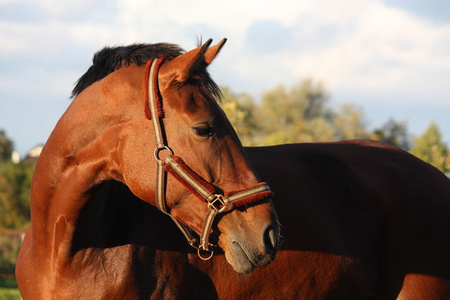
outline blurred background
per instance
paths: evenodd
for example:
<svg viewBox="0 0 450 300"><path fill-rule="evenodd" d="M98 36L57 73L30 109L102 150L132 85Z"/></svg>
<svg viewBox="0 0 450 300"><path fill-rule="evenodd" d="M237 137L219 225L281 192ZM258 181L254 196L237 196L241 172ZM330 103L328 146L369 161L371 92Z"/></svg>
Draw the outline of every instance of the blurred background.
<svg viewBox="0 0 450 300"><path fill-rule="evenodd" d="M444 141L450 141L450 21L450 2L442 0L397 0L283 1L212 1L184 0L163 1L151 0L105 1L82 0L70 1L44 0L0 0L0 126L14 143L14 148L23 156L36 145L44 143L59 118L70 103L69 97L74 83L90 66L93 54L106 45L124 45L137 42L172 42L188 50L195 48L197 37L212 38L217 42L225 36L229 40L210 70L218 85L228 87L236 93L249 93L257 103L264 92L282 85L289 88L307 78L322 84L329 97L329 104L335 107L342 103L352 103L363 110L368 130L376 129L391 119L406 123L409 133L418 137L433 120L439 127Z"/></svg>
<svg viewBox="0 0 450 300"><path fill-rule="evenodd" d="M371 138L394 144L430 162L448 175L450 168L450 83L450 2L443 0L344 0L336 1L318 0L224 1L174 0L168 1L150 0L106 1L84 0L0 0L0 228L22 232L29 220L29 182L35 160L57 121L71 102L69 97L75 82L90 67L93 54L105 46L163 42L175 43L187 50L195 48L197 40L212 38L217 42L226 36L228 42L209 70L224 92L223 106L245 145L256 145L296 142L332 141L351 138ZM11 268L11 264L2 265L0 261L0 272ZM10 251L17 251L12 245Z"/></svg>

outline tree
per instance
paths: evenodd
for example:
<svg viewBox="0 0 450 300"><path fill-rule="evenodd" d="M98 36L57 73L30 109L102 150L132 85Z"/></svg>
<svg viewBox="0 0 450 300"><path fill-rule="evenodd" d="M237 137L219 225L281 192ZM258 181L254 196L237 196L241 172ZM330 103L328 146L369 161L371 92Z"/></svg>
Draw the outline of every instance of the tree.
<svg viewBox="0 0 450 300"><path fill-rule="evenodd" d="M426 162L432 165L438 169L443 172L448 176L450 175L450 154L447 146L443 143L441 139L442 135L436 123L431 122L427 129L419 137L414 140L414 145L410 152L411 153Z"/></svg>
<svg viewBox="0 0 450 300"><path fill-rule="evenodd" d="M17 230L23 231L28 225L30 220L30 196L31 180L34 169L34 164L26 163L14 163L11 159L11 155L13 151L13 144L2 129L0 132L0 273L14 273L17 256L21 241L20 235Z"/></svg>
<svg viewBox="0 0 450 300"><path fill-rule="evenodd" d="M336 135L335 140L345 140L367 138L368 134L366 130L366 123L364 119L364 114L362 108L356 106L352 104L342 104L339 108L338 112L334 118L334 123L336 130Z"/></svg>
<svg viewBox="0 0 450 300"><path fill-rule="evenodd" d="M4 130L0 130L0 163L7 161L11 159L11 155L13 151L13 143L7 136Z"/></svg>
<svg viewBox="0 0 450 300"><path fill-rule="evenodd" d="M24 163L15 164L10 161L5 163L0 164L0 214L3 218L0 218L0 227L19 229L24 228L28 225L30 218L30 192L32 175L36 164Z"/></svg>
<svg viewBox="0 0 450 300"><path fill-rule="evenodd" d="M339 106L337 110L328 106L329 96L321 83L315 83L310 79L306 79L291 87L279 86L263 93L261 103L255 102L247 93L235 94L229 88L224 88L224 97L223 108L237 132L243 144L249 146L258 146L302 142L322 142L366 138L382 141L405 150L409 150L411 144L406 122L398 122L392 119L388 120L384 125L372 132L368 132L363 109L350 103ZM450 152L441 140L441 135L436 124L432 123L425 133L415 141L412 153L433 165L450 176Z"/></svg>
<svg viewBox="0 0 450 300"><path fill-rule="evenodd" d="M256 146L298 142L327 141L334 140L334 131L331 122L333 113L326 106L328 96L321 84L316 84L309 78L290 88L281 85L271 90L266 91L262 96L262 101L258 105L248 94L235 94L228 88L222 88L224 99L222 106L244 145Z"/></svg>
<svg viewBox="0 0 450 300"><path fill-rule="evenodd" d="M223 88L224 100L223 107L244 145L256 146L300 142L325 142L348 139L367 138L369 135L365 128L366 124L362 109L350 104L341 105L337 111L328 106L329 95L321 83L315 83L310 79L306 79L289 88L282 85L263 93L261 103L255 103L251 97L245 94L235 94L227 88Z"/></svg>
<svg viewBox="0 0 450 300"><path fill-rule="evenodd" d="M30 218L30 196L31 180L35 164L26 163L22 162L17 164L11 161L11 155L13 151L13 144L4 131L0 129L0 217L0 227L3 227L13 229L20 229L27 226Z"/></svg>
<svg viewBox="0 0 450 300"><path fill-rule="evenodd" d="M258 113L258 108L250 95L244 93L238 94L235 93L226 87L221 88L223 97L222 106L231 124L232 124L243 144L250 145L254 145L254 139L259 135L260 129L255 117Z"/></svg>
<svg viewBox="0 0 450 300"><path fill-rule="evenodd" d="M407 151L410 149L411 144L409 135L407 129L407 122L398 122L393 119L389 119L381 128L375 130L370 137L372 139L381 141L386 143L400 148Z"/></svg>
<svg viewBox="0 0 450 300"><path fill-rule="evenodd" d="M260 140L259 145L263 145L298 142L327 141L333 140L334 131L332 124L333 112L327 107L328 95L321 83L314 83L310 78L302 81L290 88L281 85L274 89L265 92L262 97L262 101L260 107L260 114L257 118L259 124L261 124L261 131L264 132L265 138Z"/></svg>

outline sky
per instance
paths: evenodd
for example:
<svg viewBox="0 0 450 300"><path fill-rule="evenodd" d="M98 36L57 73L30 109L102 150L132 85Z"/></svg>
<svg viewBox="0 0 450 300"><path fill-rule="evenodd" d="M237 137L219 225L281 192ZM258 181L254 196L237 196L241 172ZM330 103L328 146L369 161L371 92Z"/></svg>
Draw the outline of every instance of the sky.
<svg viewBox="0 0 450 300"><path fill-rule="evenodd" d="M369 128L378 128L391 119L407 123L408 130L414 136L420 135L432 121L437 122L445 141L450 146L450 0L274 0L226 0L130 0L124 1L66 0L0 0L0 126L14 142L15 148L22 156L36 145L45 143L56 123L70 103L70 94L75 82L91 66L93 54L105 46L125 45L137 42L141 43L172 42L187 50L195 49L197 37L213 38L216 43L225 37L229 40L209 69L211 75L220 86L227 86L235 92L247 92L258 101L263 92L282 84L289 87L307 78L323 83L331 97L329 104L335 108L342 103L352 103L362 108Z"/></svg>

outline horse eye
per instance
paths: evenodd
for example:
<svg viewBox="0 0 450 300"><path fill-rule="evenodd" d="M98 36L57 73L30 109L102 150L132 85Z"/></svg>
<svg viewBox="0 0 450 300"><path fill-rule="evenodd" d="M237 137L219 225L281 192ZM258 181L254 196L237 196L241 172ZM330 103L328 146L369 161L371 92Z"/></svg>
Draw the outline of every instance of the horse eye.
<svg viewBox="0 0 450 300"><path fill-rule="evenodd" d="M197 135L203 137L208 137L213 136L215 132L214 131L213 127L212 127L208 124L205 124L195 127L192 128L193 132Z"/></svg>

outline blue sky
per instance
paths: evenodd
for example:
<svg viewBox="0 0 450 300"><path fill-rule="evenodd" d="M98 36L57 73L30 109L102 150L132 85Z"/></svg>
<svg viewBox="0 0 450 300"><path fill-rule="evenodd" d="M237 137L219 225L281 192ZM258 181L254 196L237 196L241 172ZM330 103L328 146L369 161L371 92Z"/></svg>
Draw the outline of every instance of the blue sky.
<svg viewBox="0 0 450 300"><path fill-rule="evenodd" d="M228 86L236 92L248 92L258 100L262 92L281 84L292 85L307 77L324 83L331 96L330 104L337 107L341 103L353 103L363 108L368 125L375 129L391 118L407 122L409 131L416 136L423 132L432 120L438 124L446 142L450 143L450 1L386 0L342 0L338 1L324 0L306 1L298 0L252 1L149 0L103 1L82 0L72 1L46 0L0 0L0 126L15 143L15 148L23 155L35 145L45 142L57 121L70 103L69 96L75 82L90 66L93 53L106 45L122 45L137 42L170 42L178 44L187 50L194 48L197 37L212 38L217 41L227 36L228 43L209 70L219 85Z"/></svg>

